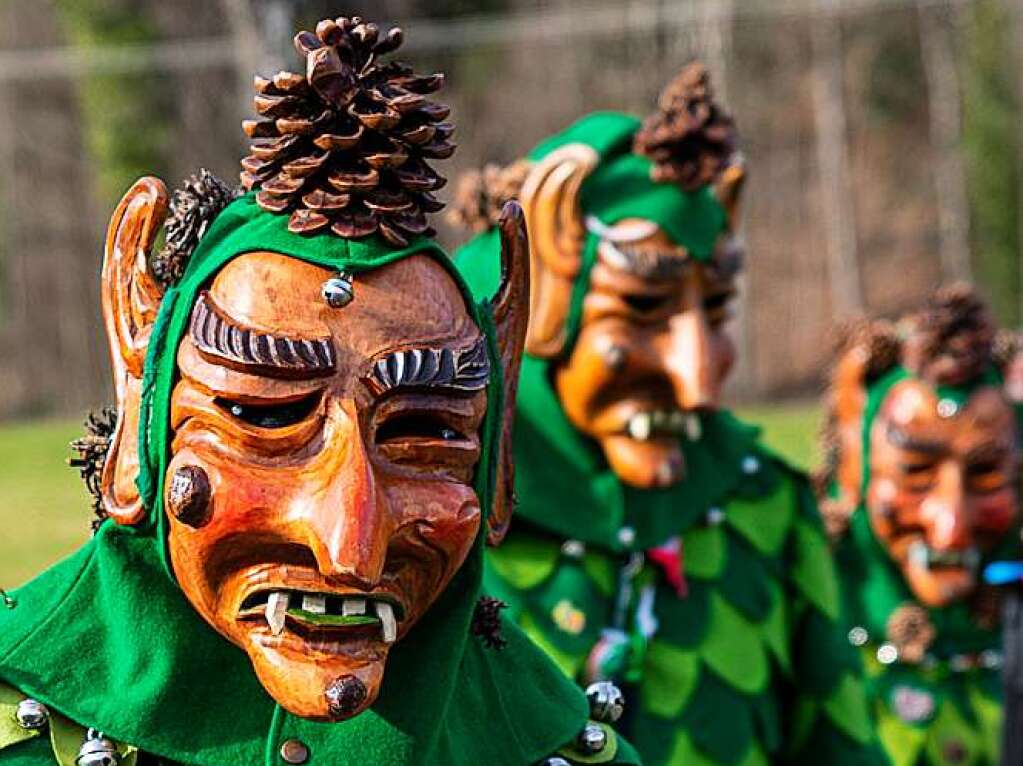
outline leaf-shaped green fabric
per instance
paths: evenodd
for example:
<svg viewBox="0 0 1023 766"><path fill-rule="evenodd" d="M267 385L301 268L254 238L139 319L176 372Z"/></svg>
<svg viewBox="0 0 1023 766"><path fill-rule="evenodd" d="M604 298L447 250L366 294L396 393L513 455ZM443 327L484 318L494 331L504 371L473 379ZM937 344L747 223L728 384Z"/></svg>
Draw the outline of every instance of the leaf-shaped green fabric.
<svg viewBox="0 0 1023 766"><path fill-rule="evenodd" d="M841 628L814 609L805 607L796 627L792 649L794 672L801 690L823 699L831 694L846 673L856 671L858 667L857 659Z"/></svg>
<svg viewBox="0 0 1023 766"><path fill-rule="evenodd" d="M698 682L700 673L700 662L698 657L693 651L681 649L655 638L647 647L641 691L642 705L653 715L671 719L676 718L683 710Z"/></svg>
<svg viewBox="0 0 1023 766"><path fill-rule="evenodd" d="M829 697L823 701L823 708L835 726L854 740L862 744L869 743L872 733L872 727L864 696L864 685L861 679L847 673Z"/></svg>
<svg viewBox="0 0 1023 766"><path fill-rule="evenodd" d="M975 732L956 709L955 705L946 702L941 708L933 723L927 730L925 748L929 761L936 766L973 766L981 761L983 749Z"/></svg>
<svg viewBox="0 0 1023 766"><path fill-rule="evenodd" d="M670 756L664 766L717 766L714 761L707 758L697 750L684 730L678 730Z"/></svg>
<svg viewBox="0 0 1023 766"><path fill-rule="evenodd" d="M527 595L527 600L532 617L551 642L561 650L572 654L585 653L599 636L600 630L608 618L608 603L585 570L580 561L563 559L556 568L554 574Z"/></svg>
<svg viewBox="0 0 1023 766"><path fill-rule="evenodd" d="M765 693L757 696L752 700L756 731L758 732L758 740L765 752L778 752L784 745L783 715L779 698L769 688Z"/></svg>
<svg viewBox="0 0 1023 766"><path fill-rule="evenodd" d="M740 533L756 548L764 554L772 556L780 552L788 534L795 512L795 492L792 480L786 476L776 487L771 495L765 498L751 499L732 499L725 508L727 522Z"/></svg>
<svg viewBox="0 0 1023 766"><path fill-rule="evenodd" d="M742 538L729 534L727 564L725 574L719 583L720 591L727 601L753 623L759 623L767 617L771 608L771 596L768 588L771 578L763 563L763 557L752 550Z"/></svg>
<svg viewBox="0 0 1023 766"><path fill-rule="evenodd" d="M771 606L766 619L760 625L761 634L766 645L770 650L777 663L787 675L791 675L792 669L790 650L789 620L788 613L789 605L776 582L770 581L767 586L770 594Z"/></svg>
<svg viewBox="0 0 1023 766"><path fill-rule="evenodd" d="M557 648L547 637L528 613L523 613L518 622L520 626L532 641L544 650L564 674L571 678L576 678L585 660L585 655L568 653Z"/></svg>
<svg viewBox="0 0 1023 766"><path fill-rule="evenodd" d="M702 754L718 763L730 766L740 763L748 754L755 741L754 722L749 700L718 679L714 673L703 672L698 687L682 721L683 728L688 731L693 744Z"/></svg>
<svg viewBox="0 0 1023 766"><path fill-rule="evenodd" d="M836 573L826 539L819 529L814 528L808 521L799 518L794 526L791 579L801 594L831 620L837 620L839 616L839 587Z"/></svg>
<svg viewBox="0 0 1023 766"><path fill-rule="evenodd" d="M915 766L926 739L926 730L908 724L883 707L878 710L876 728L879 737L892 762L892 766Z"/></svg>
<svg viewBox="0 0 1023 766"><path fill-rule="evenodd" d="M688 593L685 598L679 599L666 586L659 588L656 606L659 621L658 638L681 647L694 647L702 644L709 629L709 602L712 586L700 580L692 579L688 585Z"/></svg>
<svg viewBox="0 0 1023 766"><path fill-rule="evenodd" d="M769 664L759 632L751 623L732 607L719 594L713 593L710 600L709 620L710 624L707 636L700 648L701 655L709 667L731 686L747 694L757 694L764 690L769 677Z"/></svg>
<svg viewBox="0 0 1023 766"><path fill-rule="evenodd" d="M970 701L979 723L979 740L988 760L993 764L997 762L1001 747L1001 734L1003 715L1002 706L999 699L988 696L975 685L971 685L969 692Z"/></svg>
<svg viewBox="0 0 1023 766"><path fill-rule="evenodd" d="M583 567L598 589L608 598L612 597L617 586L617 570L612 560L605 555L589 550L583 558Z"/></svg>
<svg viewBox="0 0 1023 766"><path fill-rule="evenodd" d="M500 576L506 580L514 587L521 590L529 590L538 585L550 576L559 560L560 546L551 539L529 534L508 535L501 545L488 551L488 562Z"/></svg>
<svg viewBox="0 0 1023 766"><path fill-rule="evenodd" d="M726 559L726 534L721 525L704 525L689 530L683 537L684 568L686 576L708 580L717 579L723 571Z"/></svg>

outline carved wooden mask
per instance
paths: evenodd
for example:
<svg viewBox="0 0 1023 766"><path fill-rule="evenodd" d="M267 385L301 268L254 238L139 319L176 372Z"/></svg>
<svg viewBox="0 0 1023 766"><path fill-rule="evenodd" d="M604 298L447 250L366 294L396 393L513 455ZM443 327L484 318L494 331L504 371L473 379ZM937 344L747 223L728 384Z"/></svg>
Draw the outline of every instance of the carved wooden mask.
<svg viewBox="0 0 1023 766"><path fill-rule="evenodd" d="M731 230L722 235L716 257L706 264L693 259L653 221L635 217L600 229L601 239L583 305L578 335L566 357L567 321L574 282L579 273L588 223L578 201L581 186L598 161L592 147L572 143L553 152L531 168L520 195L529 227L533 292L527 350L533 355L554 360L554 385L567 417L579 431L597 441L615 473L626 483L642 488L670 486L685 476L678 436L699 439L698 413L717 408L722 385L734 361L735 349L725 329L742 255ZM736 220L744 172L737 164L722 173L716 190L730 221Z"/></svg>
<svg viewBox="0 0 1023 766"><path fill-rule="evenodd" d="M408 634L462 565L480 530L482 508L471 483L479 462L489 360L484 337L468 315L463 296L445 269L428 256L414 256L356 277L354 301L340 309L326 304L321 290L333 272L274 252L253 252L238 256L214 276L193 307L191 328L176 351L180 376L172 395L172 456L167 469L164 503L169 519L169 547L174 571L188 601L213 628L247 652L263 686L291 713L316 720L342 720L363 711L377 697L391 646ZM166 212L166 193L160 181L144 178L125 196L111 223L104 269L104 309L116 377L120 423L103 485L108 508L119 523L134 523L143 514L133 482L138 470L136 430L142 360L161 294L147 267L147 255ZM502 223L504 282L494 311L506 383L506 412L512 410L528 305L525 232L518 206L509 205ZM499 541L511 512L509 455L499 461L499 496L489 519L490 541Z"/></svg>

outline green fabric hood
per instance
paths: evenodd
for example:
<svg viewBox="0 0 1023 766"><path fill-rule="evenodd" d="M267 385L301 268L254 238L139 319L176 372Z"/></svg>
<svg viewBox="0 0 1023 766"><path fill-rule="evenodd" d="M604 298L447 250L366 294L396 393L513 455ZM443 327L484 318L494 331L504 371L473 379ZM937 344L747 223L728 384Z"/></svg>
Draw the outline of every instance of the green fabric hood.
<svg viewBox="0 0 1023 766"><path fill-rule="evenodd" d="M173 578L166 555L162 484L169 453L168 405L176 374L175 355L199 289L229 260L249 250L274 250L301 260L357 274L421 252L443 263L463 290L470 313L488 336L493 371L483 435L484 450L475 483L484 511L490 508L503 388L488 301L477 302L436 243L422 239L402 250L392 250L379 239L348 241L329 235L303 237L287 232L287 218L264 213L249 194L222 211L199 244L180 283L167 292L154 327L145 368L139 433L142 467L139 486L149 511L146 522L132 528L105 522L95 537L74 555L11 594L17 606L0 610L0 678L86 726L97 727L119 740L182 763L209 766L248 766L277 763L280 742L297 736L310 747L310 764L457 765L533 763L574 739L587 720L585 697L508 621L503 628L508 644L502 651L488 650L468 631L481 583L483 534L455 579L406 639L392 649L380 698L370 710L342 724L320 724L298 719L279 708L260 686L245 654L215 633L191 608Z"/></svg>

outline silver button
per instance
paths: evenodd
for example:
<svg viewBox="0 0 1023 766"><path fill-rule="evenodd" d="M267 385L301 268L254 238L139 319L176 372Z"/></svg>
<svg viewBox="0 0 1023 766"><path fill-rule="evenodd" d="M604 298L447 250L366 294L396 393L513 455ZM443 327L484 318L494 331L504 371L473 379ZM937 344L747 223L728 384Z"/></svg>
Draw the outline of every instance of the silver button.
<svg viewBox="0 0 1023 766"><path fill-rule="evenodd" d="M585 544L578 540L570 539L565 541L564 541L561 547L561 552L565 557L573 559L578 559L584 556L586 549Z"/></svg>
<svg viewBox="0 0 1023 766"><path fill-rule="evenodd" d="M309 754L308 748L302 741L295 739L288 739L282 743L280 750L280 756L287 764L303 764L308 760Z"/></svg>
<svg viewBox="0 0 1023 766"><path fill-rule="evenodd" d="M869 638L868 630L861 626L855 626L848 632L848 639L850 644L857 647L862 647L868 642Z"/></svg>
<svg viewBox="0 0 1023 766"><path fill-rule="evenodd" d="M756 473L760 470L760 462L758 458L752 455L745 456L741 463L741 471L747 475L752 475Z"/></svg>
<svg viewBox="0 0 1023 766"><path fill-rule="evenodd" d="M725 512L720 508L716 506L709 508L706 514L706 521L708 525L715 526L720 525L725 519Z"/></svg>
<svg viewBox="0 0 1023 766"><path fill-rule="evenodd" d="M884 643L878 649L876 655L877 659L881 664L890 665L894 663L898 658L898 652L895 646L889 643Z"/></svg>
<svg viewBox="0 0 1023 766"><path fill-rule="evenodd" d="M635 540L636 535L634 529L629 526L624 526L619 529L618 534L618 540L621 545L625 547L631 547Z"/></svg>

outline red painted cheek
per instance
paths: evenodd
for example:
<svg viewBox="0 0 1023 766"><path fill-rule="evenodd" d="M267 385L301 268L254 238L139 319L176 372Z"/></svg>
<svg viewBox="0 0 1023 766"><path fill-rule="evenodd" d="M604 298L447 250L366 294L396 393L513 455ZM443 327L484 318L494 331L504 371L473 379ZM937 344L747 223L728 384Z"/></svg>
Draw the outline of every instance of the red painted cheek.
<svg viewBox="0 0 1023 766"><path fill-rule="evenodd" d="M978 530L994 533L1003 533L1009 530L1017 516L1017 500L1014 493L1010 490L1005 490L987 497L976 505L975 516L975 525Z"/></svg>

